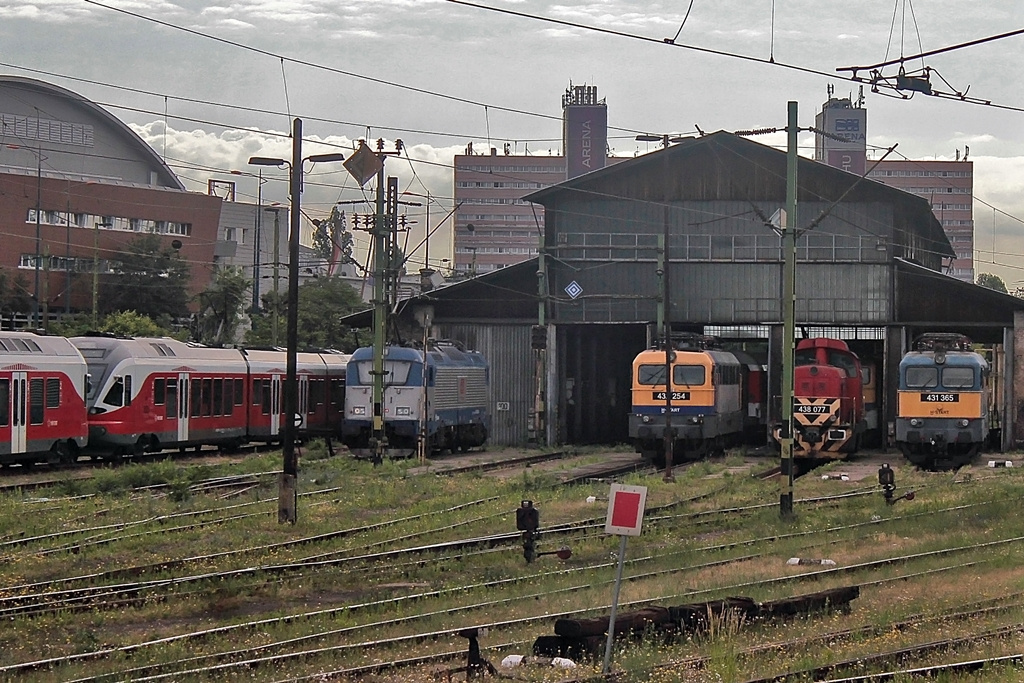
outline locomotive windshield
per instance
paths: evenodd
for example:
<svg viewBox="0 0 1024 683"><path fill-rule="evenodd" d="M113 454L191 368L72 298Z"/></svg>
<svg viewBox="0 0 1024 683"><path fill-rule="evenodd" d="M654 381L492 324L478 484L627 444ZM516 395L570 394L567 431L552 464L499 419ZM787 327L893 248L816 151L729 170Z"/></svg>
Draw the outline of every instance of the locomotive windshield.
<svg viewBox="0 0 1024 683"><path fill-rule="evenodd" d="M702 386L705 382L706 372L704 366L696 365L678 365L673 368L673 381L675 385L686 386Z"/></svg>
<svg viewBox="0 0 1024 683"><path fill-rule="evenodd" d="M975 383L974 369L970 367L945 367L942 371L942 386L952 389L956 388L961 389L972 388Z"/></svg>
<svg viewBox="0 0 1024 683"><path fill-rule="evenodd" d="M665 364L658 365L639 365L637 380L640 385L665 385Z"/></svg>
<svg viewBox="0 0 1024 683"><path fill-rule="evenodd" d="M938 368L934 367L907 367L905 379L907 388L914 389L926 389L938 386Z"/></svg>
<svg viewBox="0 0 1024 683"><path fill-rule="evenodd" d="M675 365L673 369L673 384L680 386L700 386L705 383L706 371L704 366L696 365ZM665 385L665 367L662 363L658 365L639 365L637 381L641 385Z"/></svg>
<svg viewBox="0 0 1024 683"><path fill-rule="evenodd" d="M413 363L409 361L396 361L388 360L384 362L385 384L391 386L402 386L407 384ZM358 376L358 385L373 385L373 361L365 361L356 364Z"/></svg>

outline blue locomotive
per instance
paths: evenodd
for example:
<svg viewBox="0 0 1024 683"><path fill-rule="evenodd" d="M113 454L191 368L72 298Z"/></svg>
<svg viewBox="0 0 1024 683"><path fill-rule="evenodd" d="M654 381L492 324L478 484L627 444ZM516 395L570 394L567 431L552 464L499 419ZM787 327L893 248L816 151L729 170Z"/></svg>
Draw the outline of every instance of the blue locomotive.
<svg viewBox="0 0 1024 683"><path fill-rule="evenodd" d="M905 354L900 363L897 411L895 430L896 444L910 462L920 467L931 469L958 467L969 464L984 446L989 436L989 365L985 358L973 350L971 339L956 333L928 333L916 339L912 350Z"/></svg>
<svg viewBox="0 0 1024 683"><path fill-rule="evenodd" d="M423 349L392 345L384 348L384 378L383 411L386 452L389 457L409 457L417 452L420 439L424 439L426 455L446 450L463 451L486 444L490 427L489 366L480 352L469 351L455 341L431 342L425 354ZM356 457L373 457L375 448L371 442L373 413L373 348L364 346L353 353L347 368L345 417L342 426L342 441Z"/></svg>

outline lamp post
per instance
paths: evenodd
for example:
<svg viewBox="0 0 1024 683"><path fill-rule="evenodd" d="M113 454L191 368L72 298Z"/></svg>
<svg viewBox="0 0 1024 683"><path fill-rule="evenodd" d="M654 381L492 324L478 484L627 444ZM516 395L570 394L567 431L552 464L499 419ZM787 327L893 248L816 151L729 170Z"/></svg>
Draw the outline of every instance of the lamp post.
<svg viewBox="0 0 1024 683"><path fill-rule="evenodd" d="M283 456L283 469L279 484L279 523L288 522L294 524L297 520L296 512L298 463L295 448L295 433L301 419L297 412L298 400L297 364L298 286L299 236L301 212L302 173L304 161L327 162L344 161L344 156L339 153L312 155L304 159L301 152L302 120L295 117L292 132L292 157L291 162L279 158L251 157L248 163L259 166L289 167L290 217L289 252L289 280L287 334L287 360L285 398L285 420L282 440Z"/></svg>

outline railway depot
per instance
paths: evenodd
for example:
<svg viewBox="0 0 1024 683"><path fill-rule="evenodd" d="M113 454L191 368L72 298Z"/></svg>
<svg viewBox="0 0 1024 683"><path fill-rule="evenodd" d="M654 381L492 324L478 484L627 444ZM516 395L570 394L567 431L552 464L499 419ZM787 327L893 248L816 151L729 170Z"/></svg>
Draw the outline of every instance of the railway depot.
<svg viewBox="0 0 1024 683"><path fill-rule="evenodd" d="M783 244L769 217L786 205L786 153L732 133L716 132L622 162L526 196L545 213L540 257L401 301L396 312L405 337L419 340L426 324L436 338L455 339L484 354L491 363L493 425L491 443L619 443L627 440L631 360L656 340L661 283L659 242L667 236L668 316L673 331L715 335L738 348L761 352L767 364L769 396L781 396ZM989 351L993 377L993 426L1004 450L1024 441L1024 399L1014 387L1018 374L1024 373L1024 301L942 274L943 263L956 256L927 200L803 157L797 162L796 335L844 338L854 352L877 365L882 436L891 442L900 358L920 333L960 332ZM367 312L348 317L351 324L369 324Z"/></svg>

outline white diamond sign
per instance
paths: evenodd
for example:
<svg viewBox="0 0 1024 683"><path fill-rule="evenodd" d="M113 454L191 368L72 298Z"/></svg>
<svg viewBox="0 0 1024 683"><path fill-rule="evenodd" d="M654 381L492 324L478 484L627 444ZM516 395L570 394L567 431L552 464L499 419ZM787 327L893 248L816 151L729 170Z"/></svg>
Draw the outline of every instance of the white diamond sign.
<svg viewBox="0 0 1024 683"><path fill-rule="evenodd" d="M576 281L572 281L565 287L564 291L568 294L570 298L575 300L577 298L583 293L583 288Z"/></svg>

